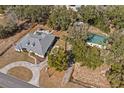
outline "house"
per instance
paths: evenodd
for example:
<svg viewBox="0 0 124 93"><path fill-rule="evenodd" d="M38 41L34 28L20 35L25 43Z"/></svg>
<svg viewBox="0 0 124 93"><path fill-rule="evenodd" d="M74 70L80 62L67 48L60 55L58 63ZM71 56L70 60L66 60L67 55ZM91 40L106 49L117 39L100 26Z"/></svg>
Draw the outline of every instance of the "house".
<svg viewBox="0 0 124 93"><path fill-rule="evenodd" d="M15 46L15 50L20 52L26 50L26 51L35 53L35 55L39 55L37 56L44 58L46 54L47 53L49 48L51 48L51 47L54 42L55 38L56 37L47 31L43 30L38 30L35 32L31 32L25 36L18 42L17 43Z"/></svg>
<svg viewBox="0 0 124 93"><path fill-rule="evenodd" d="M77 9L81 7L81 5L80 5L66 5L67 9L71 9L76 12L79 10Z"/></svg>

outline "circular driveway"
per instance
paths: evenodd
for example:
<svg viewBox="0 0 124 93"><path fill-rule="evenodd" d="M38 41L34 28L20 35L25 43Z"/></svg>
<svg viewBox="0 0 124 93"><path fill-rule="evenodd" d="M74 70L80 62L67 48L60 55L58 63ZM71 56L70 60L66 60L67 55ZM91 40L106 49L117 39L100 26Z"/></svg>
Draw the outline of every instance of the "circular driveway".
<svg viewBox="0 0 124 93"><path fill-rule="evenodd" d="M39 64L33 64L29 62L23 61L14 62L10 64L7 65L1 69L0 68L0 72L5 73L3 74L7 74L7 72L11 69L15 67L21 66L27 68L32 71L32 77L30 81L27 83L30 83L36 86L39 86L40 70L41 72L42 68L46 67L47 65L47 58L46 60L42 62Z"/></svg>

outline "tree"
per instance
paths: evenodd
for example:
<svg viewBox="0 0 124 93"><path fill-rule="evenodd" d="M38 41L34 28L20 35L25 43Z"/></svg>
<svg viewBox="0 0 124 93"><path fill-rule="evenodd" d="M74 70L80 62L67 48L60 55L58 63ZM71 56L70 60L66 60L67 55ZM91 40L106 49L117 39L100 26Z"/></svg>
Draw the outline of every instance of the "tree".
<svg viewBox="0 0 124 93"><path fill-rule="evenodd" d="M51 14L48 21L48 26L49 26L57 30L61 30L59 29L63 30L67 30L70 24L71 23L72 23L74 18L76 18L76 16L77 16L75 12L71 10L66 10L68 9L64 6L58 6L54 8L55 9L51 11Z"/></svg>
<svg viewBox="0 0 124 93"><path fill-rule="evenodd" d="M81 23L83 22L80 23L80 21L75 21L77 22L74 22L73 26L69 26L69 29L67 30L68 34L68 40L69 38L70 42L73 42L73 40L78 40L76 39L80 40L79 39L84 41L85 42L90 34L90 33L88 32L89 26L88 24Z"/></svg>
<svg viewBox="0 0 124 93"><path fill-rule="evenodd" d="M10 22L7 22L9 23L5 23L7 24L3 26L2 24L0 27L0 38L6 38L10 36L15 34L17 31L17 25Z"/></svg>
<svg viewBox="0 0 124 93"><path fill-rule="evenodd" d="M114 32L111 36L110 35L109 42L111 42L111 47L107 49L109 49L109 55L108 53L109 58L105 58L108 59L108 63L109 61L111 65L111 61L113 63L114 62L115 63L122 62L120 61L124 60L124 50L123 52L124 48L123 45L124 47L124 36L123 32L119 31Z"/></svg>
<svg viewBox="0 0 124 93"><path fill-rule="evenodd" d="M10 6L6 5L0 5L0 14L6 13L5 12L5 10Z"/></svg>
<svg viewBox="0 0 124 93"><path fill-rule="evenodd" d="M109 32L109 27L107 23L108 21L106 16L104 10L100 10L96 7L98 6L81 6L81 7L78 12L79 12L79 13L81 16L83 21L89 24L97 27L105 32Z"/></svg>
<svg viewBox="0 0 124 93"><path fill-rule="evenodd" d="M118 30L122 28L124 28L124 22L123 24L124 16L124 6L81 6L81 7L78 12L80 15L83 21L89 24L99 28L100 29L105 32L108 33L110 32L110 27L112 24L112 28L116 28L114 29Z"/></svg>
<svg viewBox="0 0 124 93"><path fill-rule="evenodd" d="M30 5L28 6L17 6L13 7L8 11L12 11L17 15L18 19L25 20L25 19L29 19L33 22L35 22L42 23L40 22L46 23L48 18L49 18L50 13L53 8L53 6L34 6Z"/></svg>
<svg viewBox="0 0 124 93"><path fill-rule="evenodd" d="M82 7L78 9L80 10L78 11L81 16L82 16L83 21L87 23L87 22L92 25L96 24L95 23L95 20L97 16L98 13L95 6L80 6Z"/></svg>
<svg viewBox="0 0 124 93"><path fill-rule="evenodd" d="M56 48L51 52L53 53L49 53L48 58L48 64L50 67L54 67L56 70L61 71L66 70L68 67L68 56L66 52L65 53L64 49L60 48Z"/></svg>
<svg viewBox="0 0 124 93"><path fill-rule="evenodd" d="M107 73L106 71L106 75L112 87L124 87L124 50L123 52L124 48L124 35L122 31L117 31L113 33L110 37L110 38L109 42L113 42L111 44L111 46L108 51L109 51L109 53L106 57L107 62L111 65L111 67Z"/></svg>
<svg viewBox="0 0 124 93"><path fill-rule="evenodd" d="M3 14L4 12L4 11L0 6L0 14Z"/></svg>
<svg viewBox="0 0 124 93"><path fill-rule="evenodd" d="M124 27L123 21L124 19L124 6L112 6L110 7L106 10L106 14L108 18L111 23L112 24L116 27L115 28L119 29Z"/></svg>
<svg viewBox="0 0 124 93"><path fill-rule="evenodd" d="M107 77L112 87L118 88L119 87L123 87L124 89L124 64L116 63L112 64L112 65L110 69L106 74Z"/></svg>
<svg viewBox="0 0 124 93"><path fill-rule="evenodd" d="M74 55L76 63L77 62L84 62L85 60L87 49L87 48L84 41L80 40L76 40L76 41L72 43L72 52Z"/></svg>
<svg viewBox="0 0 124 93"><path fill-rule="evenodd" d="M96 67L102 66L100 65L104 62L103 61L100 55L100 50L95 47L90 48L92 47L88 48L87 50L86 59L86 64L85 62L86 66L87 66L93 69L98 68Z"/></svg>

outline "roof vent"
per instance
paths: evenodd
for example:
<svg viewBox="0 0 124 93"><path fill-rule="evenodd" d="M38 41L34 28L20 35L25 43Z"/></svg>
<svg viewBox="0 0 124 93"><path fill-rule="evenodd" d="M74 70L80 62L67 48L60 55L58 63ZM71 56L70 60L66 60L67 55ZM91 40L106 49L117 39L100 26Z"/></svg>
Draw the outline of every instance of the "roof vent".
<svg viewBox="0 0 124 93"><path fill-rule="evenodd" d="M33 48L35 46L35 42L33 42L32 45Z"/></svg>
<svg viewBox="0 0 124 93"><path fill-rule="evenodd" d="M30 41L29 40L26 44L27 46L30 45Z"/></svg>

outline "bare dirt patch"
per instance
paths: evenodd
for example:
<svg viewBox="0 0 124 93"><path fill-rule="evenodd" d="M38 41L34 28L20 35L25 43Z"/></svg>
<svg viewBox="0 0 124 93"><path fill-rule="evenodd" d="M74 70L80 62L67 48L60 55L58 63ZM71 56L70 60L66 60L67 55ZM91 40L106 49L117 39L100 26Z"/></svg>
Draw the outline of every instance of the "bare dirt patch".
<svg viewBox="0 0 124 93"><path fill-rule="evenodd" d="M106 88L110 87L110 85L106 77L105 78L105 73L108 69L110 67L106 64L103 64L103 65L99 67L94 70L92 70L84 66L85 67L81 67L78 63L76 65L75 63L75 68L72 77L73 75L73 78L79 81L85 82L95 86Z"/></svg>
<svg viewBox="0 0 124 93"><path fill-rule="evenodd" d="M75 83L69 82L62 87L64 88L86 88L81 85Z"/></svg>
<svg viewBox="0 0 124 93"><path fill-rule="evenodd" d="M99 29L95 27L91 26L90 26L88 30L90 32L95 34L108 36L108 35Z"/></svg>
<svg viewBox="0 0 124 93"><path fill-rule="evenodd" d="M30 58L28 55L28 53L22 52L16 52L14 48L15 47L11 47L6 53L3 54L5 55L0 56L0 68L4 67L4 66L13 62L21 61L25 61L29 62L34 63L34 59Z"/></svg>
<svg viewBox="0 0 124 93"><path fill-rule="evenodd" d="M83 88L83 86L72 82L68 82L68 83L62 86L62 82L65 72L65 71L60 72L55 70L54 68L49 68L47 73L45 68L41 71L40 80L39 82L41 87L43 86L47 88L60 88L58 87L67 88Z"/></svg>
<svg viewBox="0 0 124 93"><path fill-rule="evenodd" d="M43 86L48 88L53 87L51 88L60 87L62 79L64 75L64 71L60 72L59 71L55 71L55 69L54 68L50 68L48 71L48 74L45 70L44 68L41 72L40 80L39 84L40 82L40 86Z"/></svg>
<svg viewBox="0 0 124 93"><path fill-rule="evenodd" d="M29 81L32 77L32 72L28 69L24 67L20 67L22 66L18 67L15 67L9 70L8 73L9 74L16 77L17 78L18 78L25 81Z"/></svg>

